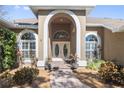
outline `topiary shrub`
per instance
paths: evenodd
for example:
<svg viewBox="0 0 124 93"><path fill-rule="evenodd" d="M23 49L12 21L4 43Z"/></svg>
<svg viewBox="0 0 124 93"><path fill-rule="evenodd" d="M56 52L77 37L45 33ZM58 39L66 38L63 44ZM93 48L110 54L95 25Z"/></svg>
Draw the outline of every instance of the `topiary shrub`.
<svg viewBox="0 0 124 93"><path fill-rule="evenodd" d="M101 65L101 66L98 72L99 75L102 80L103 80L107 83L111 83L120 85L124 85L124 68L121 67L121 70L119 65L119 68L117 64L116 66L115 64L111 62L107 62L102 64Z"/></svg>
<svg viewBox="0 0 124 93"><path fill-rule="evenodd" d="M15 76L14 74L13 79L17 85L22 85L28 83L26 84L31 84L34 79L36 78L39 73L39 70L35 68L33 68L25 67L15 72Z"/></svg>
<svg viewBox="0 0 124 93"><path fill-rule="evenodd" d="M13 74L9 73L10 72L6 72L0 76L0 87L4 88L8 88L13 86L14 84L13 78Z"/></svg>
<svg viewBox="0 0 124 93"><path fill-rule="evenodd" d="M88 68L94 70L99 70L100 67L102 63L106 63L104 62L106 61L102 60L94 59L96 60L89 61L87 67Z"/></svg>

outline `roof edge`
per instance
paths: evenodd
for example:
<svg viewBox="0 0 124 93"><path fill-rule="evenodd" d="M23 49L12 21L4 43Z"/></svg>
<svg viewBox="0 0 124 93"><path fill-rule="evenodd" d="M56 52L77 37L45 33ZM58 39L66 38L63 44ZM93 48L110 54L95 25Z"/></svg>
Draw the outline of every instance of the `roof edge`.
<svg viewBox="0 0 124 93"><path fill-rule="evenodd" d="M71 6L67 5L69 6L29 6L33 13L37 16L39 8L40 9L44 10L48 10L61 9L59 10L63 9L64 11L64 9L77 10L86 10L86 15L88 15L95 6Z"/></svg>

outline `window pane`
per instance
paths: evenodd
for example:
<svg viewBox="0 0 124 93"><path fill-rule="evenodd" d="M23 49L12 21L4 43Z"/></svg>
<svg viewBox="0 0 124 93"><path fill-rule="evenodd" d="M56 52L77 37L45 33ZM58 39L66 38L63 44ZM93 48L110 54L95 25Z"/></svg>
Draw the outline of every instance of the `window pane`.
<svg viewBox="0 0 124 93"><path fill-rule="evenodd" d="M65 43L63 48L64 56L67 57L68 51L67 45Z"/></svg>
<svg viewBox="0 0 124 93"><path fill-rule="evenodd" d="M25 33L22 37L21 39L24 40L35 40L35 37L33 33L29 32L27 33Z"/></svg>
<svg viewBox="0 0 124 93"><path fill-rule="evenodd" d="M29 54L28 51L23 51L23 58L29 58Z"/></svg>
<svg viewBox="0 0 124 93"><path fill-rule="evenodd" d="M97 45L98 41L97 43L97 37L93 35L90 35L86 37L86 57L87 59L96 57L97 55Z"/></svg>
<svg viewBox="0 0 124 93"><path fill-rule="evenodd" d="M90 51L86 51L86 57L87 59L90 58Z"/></svg>
<svg viewBox="0 0 124 93"><path fill-rule="evenodd" d="M28 49L28 42L23 42L22 45L22 49Z"/></svg>
<svg viewBox="0 0 124 93"><path fill-rule="evenodd" d="M90 48L90 43L86 43L86 50L89 50Z"/></svg>
<svg viewBox="0 0 124 93"><path fill-rule="evenodd" d="M33 57L35 57L36 53L35 55L36 51L35 48L36 50L36 45L35 41L36 43L35 36L33 33L29 32L27 33L26 33L22 36L21 41L22 39L22 44L23 58L25 59L29 59Z"/></svg>
<svg viewBox="0 0 124 93"><path fill-rule="evenodd" d="M89 35L86 37L86 41L97 41L97 37L93 35Z"/></svg>
<svg viewBox="0 0 124 93"><path fill-rule="evenodd" d="M55 46L55 56L58 57L59 55L59 45L57 43Z"/></svg>
<svg viewBox="0 0 124 93"><path fill-rule="evenodd" d="M35 50L32 50L29 52L30 58L34 58L35 56Z"/></svg>
<svg viewBox="0 0 124 93"><path fill-rule="evenodd" d="M55 34L53 37L53 39L55 39L59 40L60 38L60 40L65 39L69 39L69 33L65 31L59 31L56 33Z"/></svg>
<svg viewBox="0 0 124 93"><path fill-rule="evenodd" d="M35 42L30 42L30 49L35 49Z"/></svg>
<svg viewBox="0 0 124 93"><path fill-rule="evenodd" d="M95 43L92 43L92 48L94 51L95 47Z"/></svg>

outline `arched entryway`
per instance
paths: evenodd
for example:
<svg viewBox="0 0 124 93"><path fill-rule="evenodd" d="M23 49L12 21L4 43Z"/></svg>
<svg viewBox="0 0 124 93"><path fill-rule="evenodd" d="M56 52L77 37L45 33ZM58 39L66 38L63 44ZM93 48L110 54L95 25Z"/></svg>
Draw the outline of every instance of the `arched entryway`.
<svg viewBox="0 0 124 93"><path fill-rule="evenodd" d="M45 19L43 31L43 60L39 61L39 64L41 64L41 66L45 66L44 65L46 61L50 56L51 53L52 55L52 50L50 50L52 44L51 44L49 35L50 31L49 24L52 22L50 22L54 17L55 16L59 14L63 14L67 16L63 16L70 20L73 25L74 25L75 31L76 35L75 33L76 38L72 40L75 40L75 49L74 49L79 59L78 61L79 65L83 66L82 65L82 63L85 63L82 61L81 52L81 27L80 22L77 15L71 11L69 10L55 10L51 12L50 12ZM72 47L71 45L70 47ZM70 50L71 52L71 49Z"/></svg>
<svg viewBox="0 0 124 93"><path fill-rule="evenodd" d="M76 28L74 20L67 14L63 13L57 13L57 14L53 16L50 20L48 25L49 31L49 39L50 43L49 41L50 45L49 43L49 49L51 52L50 57L51 57L54 62L54 60L57 61L61 61L66 58L70 56L70 54L71 54L75 55L76 53Z"/></svg>

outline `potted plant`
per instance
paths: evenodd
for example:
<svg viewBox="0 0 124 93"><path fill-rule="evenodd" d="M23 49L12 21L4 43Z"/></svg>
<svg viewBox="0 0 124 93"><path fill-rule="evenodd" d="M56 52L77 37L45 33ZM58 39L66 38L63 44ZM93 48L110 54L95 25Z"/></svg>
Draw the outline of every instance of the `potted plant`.
<svg viewBox="0 0 124 93"><path fill-rule="evenodd" d="M45 64L45 70L47 70L51 71L52 68L51 63L51 58L47 58L47 60Z"/></svg>
<svg viewBox="0 0 124 93"><path fill-rule="evenodd" d="M74 55L71 61L71 69L73 70L78 68L78 63L77 65L78 60L78 57L75 53L75 57Z"/></svg>

